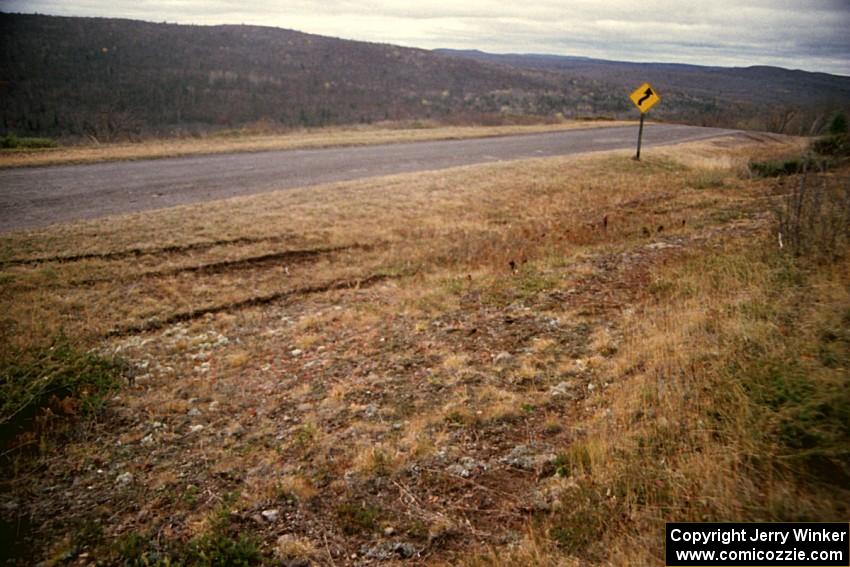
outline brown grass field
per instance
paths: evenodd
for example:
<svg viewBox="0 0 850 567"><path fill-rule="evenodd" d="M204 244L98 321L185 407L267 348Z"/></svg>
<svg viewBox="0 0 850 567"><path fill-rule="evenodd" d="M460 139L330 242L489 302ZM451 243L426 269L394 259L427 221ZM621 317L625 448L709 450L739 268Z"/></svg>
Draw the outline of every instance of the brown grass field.
<svg viewBox="0 0 850 567"><path fill-rule="evenodd" d="M102 413L53 435L46 427L17 439L18 450L6 453L0 505L22 548L47 564L155 564L167 557L203 565L234 556L276 565L663 565L664 521L847 520L848 510L846 420L850 313L850 265L845 256L825 262L791 257L777 243L773 210L802 177L755 178L746 166L750 160L799 155L806 141L751 136L648 149L640 163L621 152L482 165L273 193L0 235L0 330L6 355L43 348L61 332L77 346L126 359L134 378L110 397ZM73 400L56 398L45 421L72 421ZM847 185L847 166L815 177L825 188ZM839 416L838 422L817 420L806 413L812 404Z"/></svg>
<svg viewBox="0 0 850 567"><path fill-rule="evenodd" d="M0 150L0 168L7 168L163 158L194 155L371 145L424 141L463 139L540 133L579 129L613 127L635 124L629 121L563 121L553 123L528 125L474 126L449 126L423 121L414 124L392 123L360 126L306 129L283 133L252 129L231 131L194 138L172 138L148 140L134 143L88 143L75 146L41 149Z"/></svg>

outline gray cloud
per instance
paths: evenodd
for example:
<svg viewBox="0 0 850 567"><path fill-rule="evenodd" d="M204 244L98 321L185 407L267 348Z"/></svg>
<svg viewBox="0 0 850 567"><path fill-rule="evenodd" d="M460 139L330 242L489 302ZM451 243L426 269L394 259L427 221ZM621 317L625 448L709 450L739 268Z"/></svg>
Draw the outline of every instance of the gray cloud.
<svg viewBox="0 0 850 567"><path fill-rule="evenodd" d="M729 66L772 65L850 75L850 4L845 0L753 0L744 4L734 0L716 0L696 3L671 0L586 0L495 3L490 0L424 0L414 3L404 0L257 0L247 3L242 0L78 0L72 3L62 0L0 0L0 10L12 12L35 12L63 15L125 17L145 20L203 24L240 23L276 26L332 36L426 48L448 47L478 49L495 52L552 53L634 61L660 61Z"/></svg>

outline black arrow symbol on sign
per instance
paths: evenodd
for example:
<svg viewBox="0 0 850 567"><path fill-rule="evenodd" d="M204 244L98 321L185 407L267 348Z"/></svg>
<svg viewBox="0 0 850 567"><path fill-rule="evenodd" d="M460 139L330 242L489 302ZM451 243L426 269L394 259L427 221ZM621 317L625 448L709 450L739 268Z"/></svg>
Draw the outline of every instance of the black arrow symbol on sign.
<svg viewBox="0 0 850 567"><path fill-rule="evenodd" d="M654 93L653 92L651 88L647 88L644 93L644 96L638 100L638 106L641 106L643 102L652 97Z"/></svg>

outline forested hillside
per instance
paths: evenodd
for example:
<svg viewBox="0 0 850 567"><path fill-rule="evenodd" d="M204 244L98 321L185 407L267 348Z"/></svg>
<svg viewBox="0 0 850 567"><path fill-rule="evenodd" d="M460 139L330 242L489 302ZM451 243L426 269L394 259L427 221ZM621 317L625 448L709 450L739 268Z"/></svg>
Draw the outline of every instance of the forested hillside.
<svg viewBox="0 0 850 567"><path fill-rule="evenodd" d="M763 66L735 68L662 63L635 63L553 55L511 54L500 55L471 50L465 51L443 49L436 52L477 61L500 64L519 69L564 73L580 82L605 80L614 87L628 89L649 80L665 97L665 108L675 98L673 115L691 122L709 125L731 126L806 134L812 129L819 130L836 111L850 109L850 77ZM684 104L682 100L691 100L691 105Z"/></svg>
<svg viewBox="0 0 850 567"><path fill-rule="evenodd" d="M111 136L119 133L206 126L235 126L263 119L286 126L312 126L414 118L444 117L448 114L508 112L545 115L577 108L586 94L608 92L591 81L579 88L558 74L536 71L523 71L435 54L428 51L334 39L280 29L251 26L185 26L110 19L67 18L4 14L0 18L2 97L2 127L7 131L42 134ZM624 106L617 92L594 96L600 112L613 113Z"/></svg>
<svg viewBox="0 0 850 567"><path fill-rule="evenodd" d="M321 37L283 29L253 26L188 26L123 20L0 14L0 119L0 133L62 137L90 137L106 140L157 134L191 133L242 126L260 121L279 128L364 123L387 120L430 119L454 122L517 120L529 115L549 118L626 117L635 113L626 97L637 77L576 69L560 64L546 64L457 53L445 53ZM654 118L731 126L747 126L746 118L765 111L758 97L776 91L762 88L748 100L724 101L724 91L698 88L693 82L657 86L666 95ZM823 75L821 83L801 81L801 90L828 86L838 99L847 96L847 79ZM781 131L788 124L748 124ZM762 102L787 105L787 101L771 98ZM691 68L689 74L712 73ZM758 78L758 85L771 79Z"/></svg>

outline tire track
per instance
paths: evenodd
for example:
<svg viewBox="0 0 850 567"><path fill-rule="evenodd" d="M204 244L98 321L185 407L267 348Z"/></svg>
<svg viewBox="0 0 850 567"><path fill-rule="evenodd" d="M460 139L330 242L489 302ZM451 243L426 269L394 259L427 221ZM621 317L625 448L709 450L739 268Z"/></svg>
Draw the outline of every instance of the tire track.
<svg viewBox="0 0 850 567"><path fill-rule="evenodd" d="M247 257L234 260L227 260L190 266L179 267L114 277L98 277L69 282L65 284L56 284L55 287L65 287L86 286L104 282L120 282L130 280L136 281L177 276L183 274L191 274L212 275L261 267L280 262L286 262L290 264L300 264L330 254L352 250L372 251L376 246L372 244L354 244L345 246L294 250L289 250Z"/></svg>
<svg viewBox="0 0 850 567"><path fill-rule="evenodd" d="M158 330L173 324L190 321L209 315L251 307L266 305L283 299L342 289L359 289L371 286L386 280L399 279L413 274L403 273L401 274L377 274L361 278L349 279L332 281L325 284L280 291L264 295L250 297L243 300L193 309L175 313L163 319L154 318L142 323L114 328L105 334L103 338L111 338L135 335Z"/></svg>
<svg viewBox="0 0 850 567"><path fill-rule="evenodd" d="M166 246L155 248L134 248L111 252L97 252L72 255L62 255L33 258L25 258L5 260L0 260L0 268L22 265L37 265L45 263L69 263L91 259L116 260L144 256L160 256L170 254L192 252L209 249L218 246L226 246L261 243L266 242L280 242L292 239L291 234L266 237L245 237L187 244Z"/></svg>

